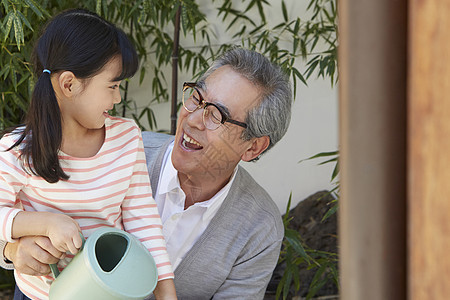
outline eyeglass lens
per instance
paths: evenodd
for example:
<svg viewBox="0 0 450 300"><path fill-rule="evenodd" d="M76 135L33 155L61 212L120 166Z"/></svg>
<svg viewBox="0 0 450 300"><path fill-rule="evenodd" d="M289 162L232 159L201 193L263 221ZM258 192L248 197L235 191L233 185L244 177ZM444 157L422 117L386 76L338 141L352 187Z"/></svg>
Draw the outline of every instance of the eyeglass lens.
<svg viewBox="0 0 450 300"><path fill-rule="evenodd" d="M186 87L183 92L183 104L186 110L190 112L193 112L199 108L203 107L204 111L203 112L203 122L206 128L213 130L217 129L221 124L222 119L222 115L219 110L215 106L210 104L200 103L201 97L195 89L191 87Z"/></svg>

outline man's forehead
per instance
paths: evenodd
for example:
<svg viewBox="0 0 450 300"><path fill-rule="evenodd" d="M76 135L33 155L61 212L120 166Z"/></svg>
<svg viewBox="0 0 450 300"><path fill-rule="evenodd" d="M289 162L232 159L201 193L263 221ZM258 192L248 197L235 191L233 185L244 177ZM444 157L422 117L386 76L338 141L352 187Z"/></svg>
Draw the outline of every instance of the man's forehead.
<svg viewBox="0 0 450 300"><path fill-rule="evenodd" d="M258 103L261 97L261 92L259 88L245 76L231 66L229 65L224 65L207 74L208 76L198 81L197 86L202 92L202 95L207 102L219 103L228 108L227 110L232 113L238 113L238 111L245 111Z"/></svg>
<svg viewBox="0 0 450 300"><path fill-rule="evenodd" d="M230 112L227 106L225 105L224 100L227 100L225 99L218 99L214 96L216 95L206 95L207 91L207 85L205 80L201 80L196 83L197 88L198 88L203 92L202 95L203 96L205 101L214 103L215 104L221 108L225 114L229 116Z"/></svg>

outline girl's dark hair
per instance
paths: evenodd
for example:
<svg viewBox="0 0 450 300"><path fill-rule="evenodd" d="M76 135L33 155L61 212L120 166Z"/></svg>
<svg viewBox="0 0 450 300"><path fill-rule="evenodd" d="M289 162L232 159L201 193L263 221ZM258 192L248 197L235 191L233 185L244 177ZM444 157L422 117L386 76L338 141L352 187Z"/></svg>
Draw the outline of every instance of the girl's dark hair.
<svg viewBox="0 0 450 300"><path fill-rule="evenodd" d="M70 178L63 170L59 162L58 154L62 141L62 126L61 114L49 73L42 71L47 69L54 73L60 71L71 71L78 79L88 79L98 74L107 63L116 56L122 56L122 73L112 81L118 81L133 76L138 67L138 58L135 49L123 31L94 13L80 9L66 11L54 17L46 26L33 51L32 59L37 79L25 121L25 127L17 141L9 150L24 142L20 152L26 166L34 174L40 176L50 183L53 183Z"/></svg>

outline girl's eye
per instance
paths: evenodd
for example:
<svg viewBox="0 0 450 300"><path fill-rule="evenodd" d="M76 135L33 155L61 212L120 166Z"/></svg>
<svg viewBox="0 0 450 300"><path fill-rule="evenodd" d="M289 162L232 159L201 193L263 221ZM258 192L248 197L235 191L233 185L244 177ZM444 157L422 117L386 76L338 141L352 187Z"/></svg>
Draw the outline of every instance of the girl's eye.
<svg viewBox="0 0 450 300"><path fill-rule="evenodd" d="M119 87L119 86L120 85L116 84L110 87L110 88L114 90L115 89Z"/></svg>

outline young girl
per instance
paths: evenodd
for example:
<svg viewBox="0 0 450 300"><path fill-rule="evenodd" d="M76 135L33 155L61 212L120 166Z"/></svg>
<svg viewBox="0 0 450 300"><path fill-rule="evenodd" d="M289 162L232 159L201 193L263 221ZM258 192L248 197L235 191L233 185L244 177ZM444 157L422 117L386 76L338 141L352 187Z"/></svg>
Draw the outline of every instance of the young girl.
<svg viewBox="0 0 450 300"><path fill-rule="evenodd" d="M47 26L34 49L33 58L37 79L25 124L4 135L0 142L0 239L13 243L22 236L47 236L55 248L62 252L72 252L58 263L59 269L64 268L81 246L80 231L86 237L100 227L115 227L134 234L152 254L158 267L158 284L155 290L155 296L161 295L165 298L176 298L171 267L163 238L161 222L151 192L141 135L134 121L110 116L106 113L121 101L119 86L123 79L134 75L138 66L137 54L130 42L122 31L95 14L84 10L70 10L57 15ZM16 271L15 276L17 285L22 293L32 299L46 299L53 276L27 276Z"/></svg>

